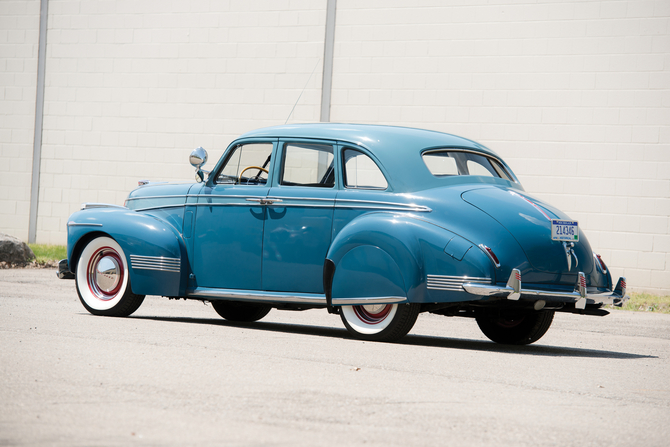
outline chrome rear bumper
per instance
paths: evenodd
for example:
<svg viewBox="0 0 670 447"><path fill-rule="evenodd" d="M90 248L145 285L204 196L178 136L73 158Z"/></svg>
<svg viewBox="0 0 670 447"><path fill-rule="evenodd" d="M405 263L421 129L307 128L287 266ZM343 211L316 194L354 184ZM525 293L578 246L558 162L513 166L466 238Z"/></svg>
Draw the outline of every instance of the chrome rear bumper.
<svg viewBox="0 0 670 447"><path fill-rule="evenodd" d="M626 281L625 277L620 277L613 292L593 293L587 293L585 274L579 271L577 285L573 292L552 291L522 288L520 271L514 268L505 287L491 285L471 283L463 284L463 288L469 293L481 296L496 296L505 297L510 300L517 300L521 299L535 301L547 301L569 303L574 303L576 309L585 309L587 304L609 304L620 307L630 298L626 293Z"/></svg>

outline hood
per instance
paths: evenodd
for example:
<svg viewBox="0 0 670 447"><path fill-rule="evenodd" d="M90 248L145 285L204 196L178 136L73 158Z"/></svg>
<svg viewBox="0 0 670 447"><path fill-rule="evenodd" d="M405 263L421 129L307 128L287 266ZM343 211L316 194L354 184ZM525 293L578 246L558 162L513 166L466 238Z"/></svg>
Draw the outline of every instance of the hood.
<svg viewBox="0 0 670 447"><path fill-rule="evenodd" d="M503 226L516 240L525 253L528 260L535 270L546 272L552 272L566 274L575 274L581 271L588 275L593 269L593 256L591 248L585 236L580 232L579 242L575 243L574 251L577 261L573 258L569 269L565 248L562 242L551 240L551 219L571 220L565 213L521 191L495 186L488 186L465 191L461 196L464 201L479 209L490 216Z"/></svg>

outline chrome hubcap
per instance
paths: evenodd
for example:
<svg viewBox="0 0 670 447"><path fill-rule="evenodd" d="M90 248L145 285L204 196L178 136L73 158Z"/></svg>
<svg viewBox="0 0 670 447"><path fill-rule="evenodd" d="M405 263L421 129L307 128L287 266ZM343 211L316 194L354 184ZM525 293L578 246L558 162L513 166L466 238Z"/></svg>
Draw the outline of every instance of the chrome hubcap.
<svg viewBox="0 0 670 447"><path fill-rule="evenodd" d="M378 314L382 312L384 310L387 305L383 304L374 304L370 305L364 305L362 306L365 311L369 314Z"/></svg>
<svg viewBox="0 0 670 447"><path fill-rule="evenodd" d="M353 307L356 314L359 319L363 322L367 324L373 325L381 323L389 314L392 308L392 305L386 304L372 304L370 305L362 305Z"/></svg>
<svg viewBox="0 0 670 447"><path fill-rule="evenodd" d="M94 274L95 276L95 281L99 289L103 292L109 293L115 289L119 283L120 279L120 270L118 260L110 256L103 256L96 265Z"/></svg>
<svg viewBox="0 0 670 447"><path fill-rule="evenodd" d="M113 299L118 293L121 288L123 282L124 272L123 264L119 255L115 250L109 247L105 247L98 250L91 258L88 265L88 283L91 293L100 300L107 301Z"/></svg>

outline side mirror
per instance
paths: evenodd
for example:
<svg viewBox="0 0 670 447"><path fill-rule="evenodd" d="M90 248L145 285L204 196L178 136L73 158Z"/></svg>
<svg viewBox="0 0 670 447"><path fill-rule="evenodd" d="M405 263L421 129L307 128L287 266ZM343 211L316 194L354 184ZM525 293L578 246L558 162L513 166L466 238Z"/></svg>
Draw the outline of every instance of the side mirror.
<svg viewBox="0 0 670 447"><path fill-rule="evenodd" d="M207 152L203 147L198 147L191 152L189 159L191 165L196 168L196 181L199 183L204 181L204 173L210 174L200 168L207 162L208 156Z"/></svg>

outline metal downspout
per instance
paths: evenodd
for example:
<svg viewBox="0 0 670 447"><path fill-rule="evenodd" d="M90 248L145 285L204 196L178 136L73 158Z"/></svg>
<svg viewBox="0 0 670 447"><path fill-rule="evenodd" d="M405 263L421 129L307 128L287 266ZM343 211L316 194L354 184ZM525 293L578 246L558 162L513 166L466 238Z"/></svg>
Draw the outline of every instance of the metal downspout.
<svg viewBox="0 0 670 447"><path fill-rule="evenodd" d="M335 28L336 6L337 0L328 0L327 5L326 28L325 34L324 51L321 106L320 117L320 122L330 122L330 117L331 95L332 86Z"/></svg>
<svg viewBox="0 0 670 447"><path fill-rule="evenodd" d="M31 189L28 243L35 243L36 239L37 220L39 196L39 188L41 156L43 117L44 100L45 80L46 47L47 29L48 7L48 0L41 0L40 13L40 21L37 80L34 137Z"/></svg>

